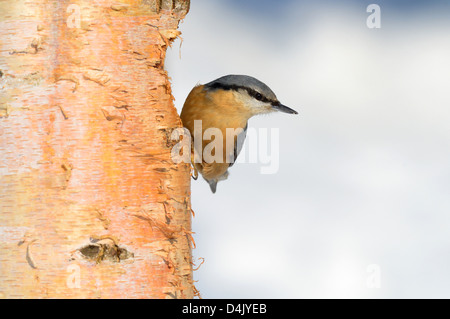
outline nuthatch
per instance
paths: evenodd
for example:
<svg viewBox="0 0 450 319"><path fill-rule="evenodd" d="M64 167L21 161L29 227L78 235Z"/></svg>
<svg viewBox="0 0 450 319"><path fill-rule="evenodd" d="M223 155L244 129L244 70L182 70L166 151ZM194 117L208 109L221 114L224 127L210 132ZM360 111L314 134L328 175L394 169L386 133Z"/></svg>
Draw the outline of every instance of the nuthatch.
<svg viewBox="0 0 450 319"><path fill-rule="evenodd" d="M194 167L195 178L198 170L210 186L212 193L216 192L217 182L226 179L228 175L228 168L232 166L240 151L246 134L247 122L252 116L277 111L292 114L299 114L294 110L281 104L271 89L266 85L255 78L244 75L226 75L206 84L195 86L189 94L184 104L181 114L182 123L189 131L193 139L191 159ZM203 140L204 132L210 128L216 128L221 131L223 150L223 160L209 162L203 158L195 160L196 154L201 154L208 142ZM201 136L195 136L194 125L197 120L201 120L202 127ZM227 140L227 128L240 131L239 135Z"/></svg>

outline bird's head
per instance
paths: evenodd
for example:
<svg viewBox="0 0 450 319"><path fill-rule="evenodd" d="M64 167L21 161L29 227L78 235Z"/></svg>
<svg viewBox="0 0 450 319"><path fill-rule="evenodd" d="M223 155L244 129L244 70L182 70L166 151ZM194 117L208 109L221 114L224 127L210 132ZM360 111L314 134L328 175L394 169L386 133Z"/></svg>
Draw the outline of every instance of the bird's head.
<svg viewBox="0 0 450 319"><path fill-rule="evenodd" d="M247 110L250 115L254 115L268 113L276 111L292 114L298 114L296 111L280 103L273 91L265 84L253 77L245 75L226 75L204 85L204 89L214 94L221 94L221 92L229 91L233 91L235 102Z"/></svg>

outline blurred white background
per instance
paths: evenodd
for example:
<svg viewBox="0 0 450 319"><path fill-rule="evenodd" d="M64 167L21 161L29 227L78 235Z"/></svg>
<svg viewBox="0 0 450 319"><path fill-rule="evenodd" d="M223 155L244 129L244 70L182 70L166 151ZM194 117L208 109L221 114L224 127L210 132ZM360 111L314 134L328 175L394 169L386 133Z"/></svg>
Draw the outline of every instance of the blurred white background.
<svg viewBox="0 0 450 319"><path fill-rule="evenodd" d="M280 113L251 118L249 128L280 128L280 170L274 175L260 175L260 164L237 163L230 170L229 180L218 183L217 194L212 194L207 183L201 178L192 182L193 229L197 246L194 258L204 257L206 261L194 275L203 298L450 298L450 5L435 1L398 1L396 6L383 1L245 1L191 0L191 10L180 27L183 39L180 58L180 40L176 41L168 54L166 67L172 79L176 107L180 111L189 92L196 83L206 83L225 74L245 74L254 76L269 85L283 103L299 111L297 116ZM368 29L366 6L377 2L381 8L381 29ZM370 285L379 278L379 288Z"/></svg>

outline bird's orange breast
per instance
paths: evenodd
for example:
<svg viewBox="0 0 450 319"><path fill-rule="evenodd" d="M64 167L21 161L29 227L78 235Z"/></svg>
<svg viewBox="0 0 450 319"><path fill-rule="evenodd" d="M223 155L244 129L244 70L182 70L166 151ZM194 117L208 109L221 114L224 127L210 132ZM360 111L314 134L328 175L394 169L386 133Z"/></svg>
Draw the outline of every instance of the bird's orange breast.
<svg viewBox="0 0 450 319"><path fill-rule="evenodd" d="M251 115L245 107L239 101L236 96L236 93L231 90L225 90L205 91L203 84L193 88L186 100L180 116L184 126L190 131L192 139L194 136L194 121L198 120L202 121L201 133L203 138L206 129L211 128L216 128L220 130L222 134L223 158L223 163L214 163L210 164L202 163L205 169L203 173L203 167L198 167L203 176L208 179L225 173L229 165L227 162L227 144L229 149L234 150L235 138L226 138L227 134L227 128L236 129L244 129ZM213 141L203 139L202 144L202 152L208 144ZM210 178L204 175L207 174Z"/></svg>

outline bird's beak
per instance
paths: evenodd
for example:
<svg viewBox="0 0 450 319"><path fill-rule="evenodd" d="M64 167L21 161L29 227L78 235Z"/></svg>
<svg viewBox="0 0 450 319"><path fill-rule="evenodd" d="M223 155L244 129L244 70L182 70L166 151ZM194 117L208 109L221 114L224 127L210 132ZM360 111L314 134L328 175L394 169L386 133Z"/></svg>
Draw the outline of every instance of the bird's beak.
<svg viewBox="0 0 450 319"><path fill-rule="evenodd" d="M275 110L286 113L291 114L298 114L298 112L278 102L279 103L272 104L272 108Z"/></svg>

